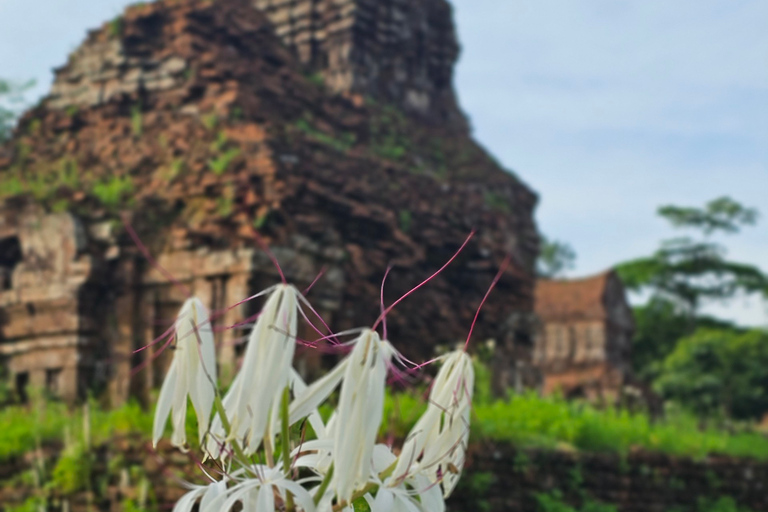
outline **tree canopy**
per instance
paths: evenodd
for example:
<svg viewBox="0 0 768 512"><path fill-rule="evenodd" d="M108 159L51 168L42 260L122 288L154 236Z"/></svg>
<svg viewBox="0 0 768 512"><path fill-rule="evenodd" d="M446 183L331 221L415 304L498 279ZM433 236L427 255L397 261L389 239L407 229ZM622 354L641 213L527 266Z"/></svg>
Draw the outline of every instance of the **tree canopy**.
<svg viewBox="0 0 768 512"><path fill-rule="evenodd" d="M726 248L722 244L711 241L708 237L718 231L731 234L739 232L742 227L756 224L758 216L756 209L747 208L727 197L723 197L710 202L703 208L664 206L657 213L676 227L702 230L705 238L699 239L684 237L663 241L660 247L654 254L619 264L616 269L627 288L634 291L650 290L653 297L668 299L690 315L695 316L702 301L730 299L739 293L759 293L768 298L768 277L756 266L728 260Z"/></svg>
<svg viewBox="0 0 768 512"><path fill-rule="evenodd" d="M537 264L537 272L540 277L551 278L562 277L565 272L574 268L576 257L576 253L572 247L567 243L556 240L550 240L541 234L540 252Z"/></svg>
<svg viewBox="0 0 768 512"><path fill-rule="evenodd" d="M655 384L656 389L666 398L675 400L702 415L721 415L738 419L759 419L768 409L768 332L759 330L741 331L733 329L701 328L679 342L663 363L663 370Z"/></svg>
<svg viewBox="0 0 768 512"><path fill-rule="evenodd" d="M680 237L663 241L653 254L620 264L616 269L628 290L650 292L647 303L634 309L636 329L633 345L633 367L640 378L652 382L661 395L701 414L723 414L740 418L757 417L768 409L768 335L759 331L746 332L727 322L701 314L701 306L707 302L729 300L740 294L758 293L768 298L768 277L759 267L728 259L726 246L711 239L716 234L732 235L757 222L758 212L727 197L722 197L709 202L701 208L691 207L663 206L658 211L659 215L677 228L698 232L698 237Z"/></svg>
<svg viewBox="0 0 768 512"><path fill-rule="evenodd" d="M10 138L13 127L24 103L23 94L26 90L33 86L35 82L28 82L24 84L15 84L6 80L0 79L0 143Z"/></svg>

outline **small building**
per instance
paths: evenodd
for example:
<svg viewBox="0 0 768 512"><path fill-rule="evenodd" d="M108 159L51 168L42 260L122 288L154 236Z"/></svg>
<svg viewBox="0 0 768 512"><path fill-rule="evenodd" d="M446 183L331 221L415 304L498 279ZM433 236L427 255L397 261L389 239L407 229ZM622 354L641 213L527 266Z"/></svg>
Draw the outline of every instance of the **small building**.
<svg viewBox="0 0 768 512"><path fill-rule="evenodd" d="M623 285L614 271L609 271L596 276L572 280L538 280L535 292L535 310L540 322L535 341L534 363L541 371L543 393L548 394L558 390L568 397L582 397L592 400L614 401L631 378L631 345L634 328L634 321Z"/></svg>

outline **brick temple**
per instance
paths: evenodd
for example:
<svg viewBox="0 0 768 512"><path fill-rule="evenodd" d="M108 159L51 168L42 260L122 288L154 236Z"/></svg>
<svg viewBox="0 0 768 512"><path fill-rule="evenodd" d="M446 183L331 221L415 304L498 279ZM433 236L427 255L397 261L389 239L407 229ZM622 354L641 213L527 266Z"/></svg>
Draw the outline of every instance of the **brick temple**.
<svg viewBox="0 0 768 512"><path fill-rule="evenodd" d="M57 72L51 93L21 119L13 139L0 149L0 363L21 397L35 387L72 401L90 391L107 394L117 404L133 395L141 397L160 382L170 355L152 349L136 352L166 330L189 291L218 311L280 280L276 270L254 240L253 230L275 251L288 279L302 289L324 272L308 297L336 331L372 324L378 314L379 285L388 265L394 266L384 293L389 304L441 266L476 227L478 233L452 266L389 315L390 340L410 358L432 358L436 346L464 339L476 308L504 258L511 254L511 263L485 307L476 331L478 339L498 339L495 373L499 390L513 382L521 360L530 361L534 328L534 264L539 246L533 213L538 198L518 177L502 168L473 139L453 91L453 70L459 51L449 4L445 0L330 1L178 0L131 6L124 15L91 32ZM236 365L244 330L219 330L216 342L224 376ZM124 221L133 226L155 260L172 275L177 285L148 261L125 230ZM259 306L253 302L225 312L218 326L233 325L250 316ZM323 364L318 354L305 353L296 363L304 373Z"/></svg>

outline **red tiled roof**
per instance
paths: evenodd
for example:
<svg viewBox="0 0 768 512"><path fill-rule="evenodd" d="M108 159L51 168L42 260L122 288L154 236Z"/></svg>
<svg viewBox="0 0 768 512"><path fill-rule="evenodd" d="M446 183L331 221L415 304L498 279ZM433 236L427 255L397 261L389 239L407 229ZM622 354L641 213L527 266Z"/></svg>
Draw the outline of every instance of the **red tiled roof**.
<svg viewBox="0 0 768 512"><path fill-rule="evenodd" d="M535 296L535 311L543 321L602 320L606 319L607 315L604 303L604 296L608 280L616 275L610 270L599 275L577 280L539 280L536 285Z"/></svg>

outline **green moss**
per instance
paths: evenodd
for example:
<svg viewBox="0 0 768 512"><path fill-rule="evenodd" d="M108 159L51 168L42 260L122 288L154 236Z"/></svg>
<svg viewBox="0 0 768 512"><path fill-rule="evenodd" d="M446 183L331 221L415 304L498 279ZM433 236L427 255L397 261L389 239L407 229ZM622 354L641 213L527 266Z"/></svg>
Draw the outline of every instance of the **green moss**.
<svg viewBox="0 0 768 512"><path fill-rule="evenodd" d="M135 105L131 110L131 125L132 133L135 138L140 138L143 134L143 116L142 109L140 105Z"/></svg>
<svg viewBox="0 0 768 512"><path fill-rule="evenodd" d="M487 206L493 210L498 212L505 213L510 213L511 209L508 200L502 195L492 191L487 191L484 195L484 199Z"/></svg>
<svg viewBox="0 0 768 512"><path fill-rule="evenodd" d="M123 30L123 20L122 16L117 16L110 21L108 25L108 33L111 38L117 38L122 36Z"/></svg>
<svg viewBox="0 0 768 512"><path fill-rule="evenodd" d="M233 160L240 155L240 149L236 148L231 148L210 160L209 161L209 168L218 176L223 175L229 168Z"/></svg>
<svg viewBox="0 0 768 512"><path fill-rule="evenodd" d="M412 224L412 213L408 210L401 210L399 213L399 227L404 233L408 233L410 231Z"/></svg>
<svg viewBox="0 0 768 512"><path fill-rule="evenodd" d="M338 137L334 137L322 131L315 127L306 119L301 119L295 123L295 128L309 136L311 138L340 152L347 152L356 144L357 139L353 132L341 132Z"/></svg>
<svg viewBox="0 0 768 512"><path fill-rule="evenodd" d="M201 121L206 129L209 131L213 131L218 126L219 120L218 116L214 113L210 113L202 116ZM221 136L221 132L219 135Z"/></svg>
<svg viewBox="0 0 768 512"><path fill-rule="evenodd" d="M108 207L116 207L124 203L127 197L132 193L134 188L132 180L130 176L114 176L104 181L94 184L91 193L104 205Z"/></svg>

